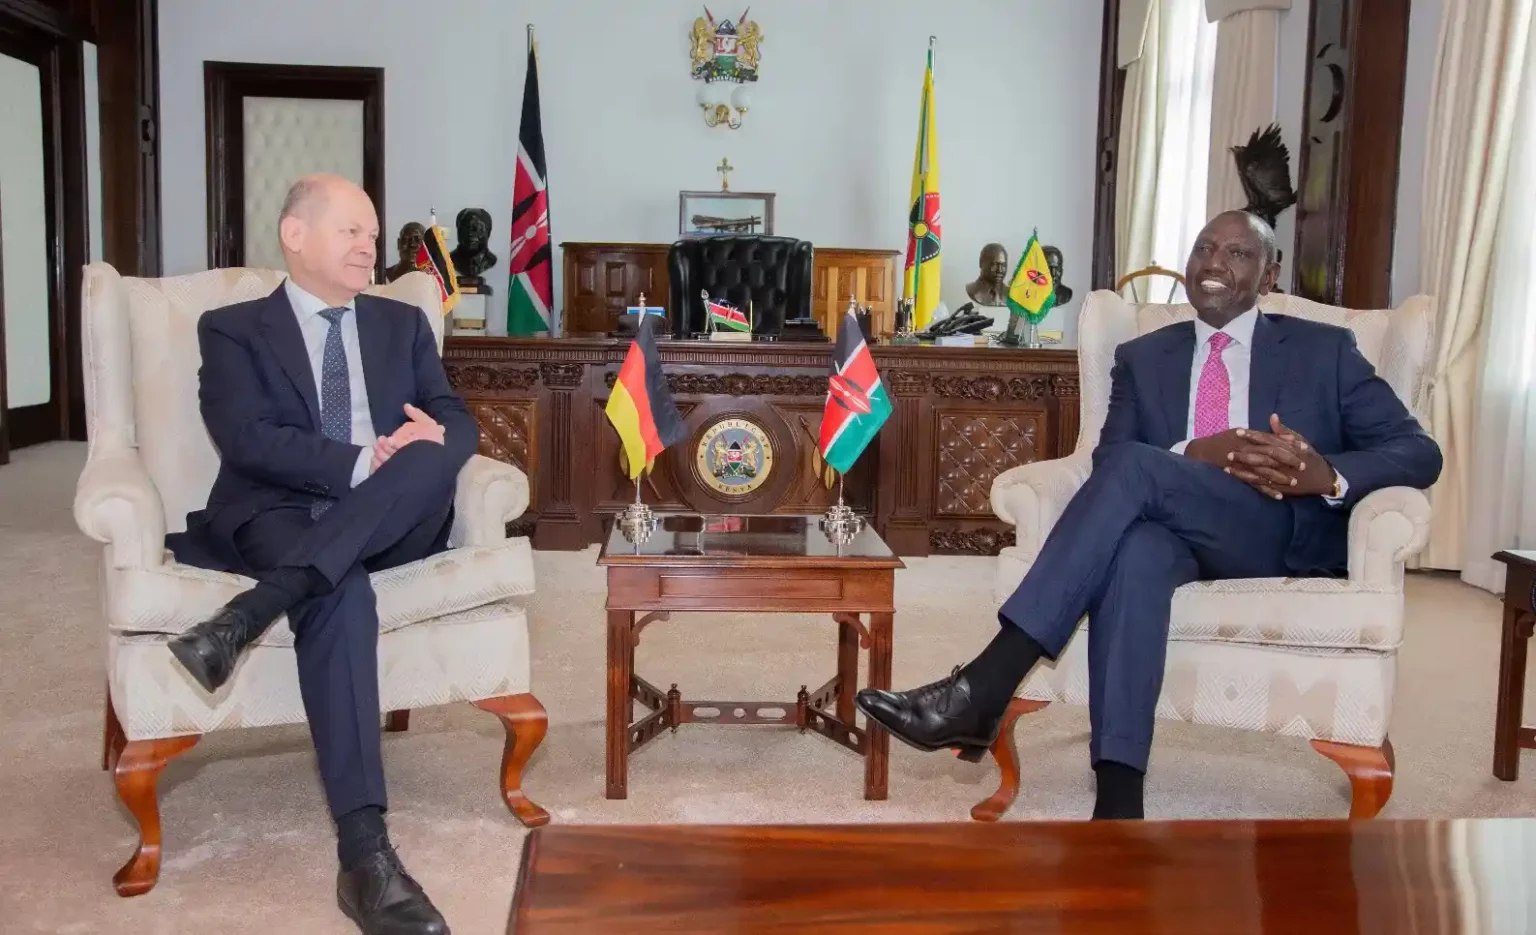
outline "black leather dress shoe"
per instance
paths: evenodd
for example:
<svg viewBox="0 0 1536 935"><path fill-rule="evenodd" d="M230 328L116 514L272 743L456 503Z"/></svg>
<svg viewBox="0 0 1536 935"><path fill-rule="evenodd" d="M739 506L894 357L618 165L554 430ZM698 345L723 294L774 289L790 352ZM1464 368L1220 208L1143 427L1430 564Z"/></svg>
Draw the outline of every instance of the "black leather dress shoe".
<svg viewBox="0 0 1536 935"><path fill-rule="evenodd" d="M226 606L211 619L195 625L168 643L171 652L207 692L213 693L226 682L232 673L242 650L259 636L263 627L248 614L241 610Z"/></svg>
<svg viewBox="0 0 1536 935"><path fill-rule="evenodd" d="M448 935L450 930L444 918L427 897L420 885L405 871L393 849L386 848L371 855L353 870L339 872L337 880L337 896L340 909L367 935Z"/></svg>
<svg viewBox="0 0 1536 935"><path fill-rule="evenodd" d="M1002 713L981 712L973 702L971 685L957 666L947 678L904 692L864 689L855 696L858 708L898 739L917 749L927 752L948 748L957 748L959 758L973 762L979 761L996 738L1001 726Z"/></svg>

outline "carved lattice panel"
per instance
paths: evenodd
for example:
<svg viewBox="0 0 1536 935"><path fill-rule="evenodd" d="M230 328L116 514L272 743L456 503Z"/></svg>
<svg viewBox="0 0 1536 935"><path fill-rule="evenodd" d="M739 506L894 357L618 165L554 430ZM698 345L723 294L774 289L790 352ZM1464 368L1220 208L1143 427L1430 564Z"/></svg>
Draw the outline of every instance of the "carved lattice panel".
<svg viewBox="0 0 1536 935"><path fill-rule="evenodd" d="M534 467L537 458L536 443L536 400L525 400L490 402L468 402L468 408L478 424L480 433L479 453L491 458L516 465L528 476L530 487L530 503L535 503L537 472Z"/></svg>
<svg viewBox="0 0 1536 935"><path fill-rule="evenodd" d="M1039 459L1038 441L1044 413L1031 412L989 413L943 412L937 415L938 461L936 473L935 513L948 516L991 517L990 493L993 480L1004 470Z"/></svg>

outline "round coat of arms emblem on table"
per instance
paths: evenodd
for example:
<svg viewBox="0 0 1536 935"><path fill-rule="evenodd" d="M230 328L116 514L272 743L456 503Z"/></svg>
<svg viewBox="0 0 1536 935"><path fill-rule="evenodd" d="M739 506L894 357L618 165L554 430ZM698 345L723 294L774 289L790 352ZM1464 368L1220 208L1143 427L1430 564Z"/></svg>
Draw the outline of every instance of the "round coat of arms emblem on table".
<svg viewBox="0 0 1536 935"><path fill-rule="evenodd" d="M773 467L773 448L768 434L757 423L741 418L730 418L719 421L708 427L700 437L696 449L696 461L701 478L712 489L727 496L740 497L753 493L765 483Z"/></svg>

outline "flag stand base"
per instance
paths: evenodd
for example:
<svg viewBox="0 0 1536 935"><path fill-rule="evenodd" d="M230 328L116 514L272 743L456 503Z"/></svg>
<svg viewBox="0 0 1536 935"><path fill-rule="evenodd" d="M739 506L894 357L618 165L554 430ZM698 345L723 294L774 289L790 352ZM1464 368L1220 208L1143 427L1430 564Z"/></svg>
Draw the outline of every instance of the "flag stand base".
<svg viewBox="0 0 1536 935"><path fill-rule="evenodd" d="M657 523L655 515L651 509L641 502L641 477L635 477L636 492L635 501L619 514L617 521L620 532L629 543L641 543L647 540L656 529Z"/></svg>
<svg viewBox="0 0 1536 935"><path fill-rule="evenodd" d="M819 522L821 530L829 540L838 545L849 545L863 528L863 519L844 503L842 476L839 474L839 491L838 502L823 515Z"/></svg>

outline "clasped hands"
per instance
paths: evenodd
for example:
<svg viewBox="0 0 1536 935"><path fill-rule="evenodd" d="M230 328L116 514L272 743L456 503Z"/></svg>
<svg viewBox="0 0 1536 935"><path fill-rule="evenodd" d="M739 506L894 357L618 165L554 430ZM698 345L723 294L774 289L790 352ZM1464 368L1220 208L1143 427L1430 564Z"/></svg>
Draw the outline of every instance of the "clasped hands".
<svg viewBox="0 0 1536 935"><path fill-rule="evenodd" d="M1282 424L1277 414L1270 416L1270 432L1246 428L1238 428L1191 441L1184 450L1186 455L1216 466L1271 498L1293 497L1332 494L1335 483L1335 470L1300 434Z"/></svg>
<svg viewBox="0 0 1536 935"><path fill-rule="evenodd" d="M398 450L413 441L422 440L443 444L445 439L444 427L414 405L406 404L404 410L408 420L390 436L380 436L374 444L370 468L370 473L375 472Z"/></svg>

